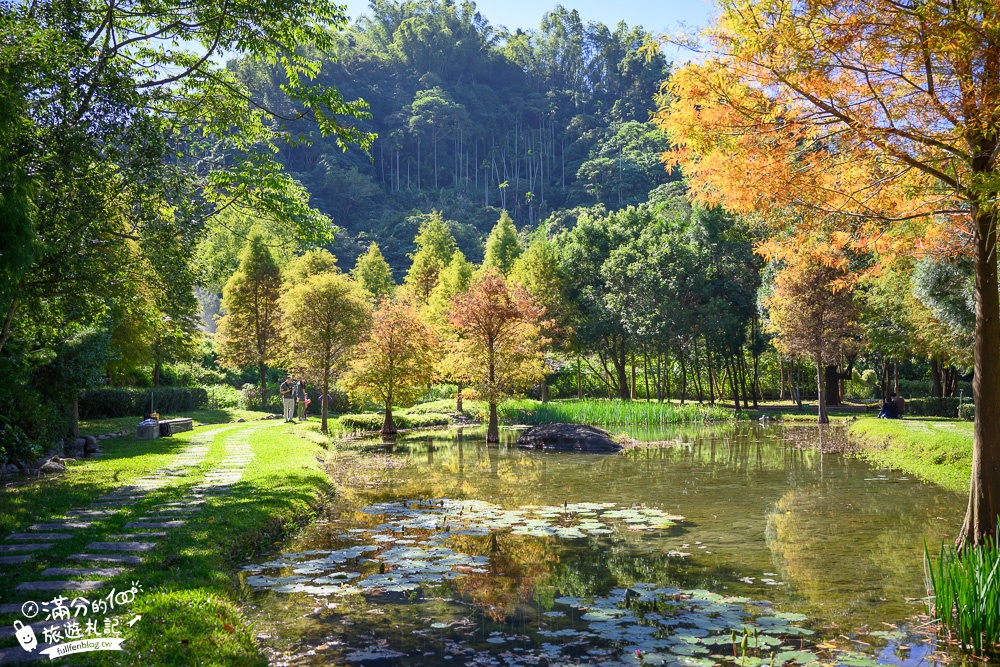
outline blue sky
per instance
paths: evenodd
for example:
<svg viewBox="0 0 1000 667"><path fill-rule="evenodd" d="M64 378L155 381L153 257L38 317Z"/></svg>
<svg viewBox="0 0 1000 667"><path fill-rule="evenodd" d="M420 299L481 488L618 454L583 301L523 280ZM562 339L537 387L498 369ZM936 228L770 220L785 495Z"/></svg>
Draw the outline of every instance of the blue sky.
<svg viewBox="0 0 1000 667"><path fill-rule="evenodd" d="M704 26L708 21L712 8L710 0L563 0L562 4L569 9L578 10L584 22L599 21L613 28L622 19L631 26L640 25L655 34L673 33L684 26L690 30ZM480 13L494 25L502 25L511 30L518 28L535 29L539 26L542 15L559 3L555 0L479 0L475 3ZM369 10L368 0L339 0L347 6L349 16L353 19ZM687 54L668 49L667 58L683 61L691 57Z"/></svg>

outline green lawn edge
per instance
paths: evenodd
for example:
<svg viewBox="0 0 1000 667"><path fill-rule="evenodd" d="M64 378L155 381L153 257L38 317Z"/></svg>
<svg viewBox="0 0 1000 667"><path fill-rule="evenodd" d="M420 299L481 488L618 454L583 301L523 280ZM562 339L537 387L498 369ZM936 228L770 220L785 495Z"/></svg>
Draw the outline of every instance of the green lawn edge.
<svg viewBox="0 0 1000 667"><path fill-rule="evenodd" d="M55 595L17 593L13 589L21 582L34 580L45 567L66 566L65 557L105 534L128 532L122 525L155 505L184 498L188 489L202 479L203 473L224 458L225 436L244 429L253 431L249 439L255 457L228 495L209 499L182 530L170 531L144 563L111 580L104 591L126 589L138 580L144 591L128 609L129 615L142 615L142 619L122 633L124 651L74 655L72 665L151 665L265 666L267 661L255 642L253 626L241 612L243 589L239 582L239 568L253 558L270 552L313 520L333 491L325 471L326 439L313 437L308 425L250 421L238 424L206 426L171 438L143 441L125 438L104 441L105 457L72 464L65 474L14 483L0 490L1 529L22 532L32 523L41 522L72 507L82 507L103 494L168 464L190 438L207 430L224 429L213 438L206 461L178 482L151 493L132 507L132 513L121 513L56 545L30 564L3 571L0 593L4 602L49 599ZM0 647L17 646L13 638L0 641ZM17 616L0 616L2 622L9 625Z"/></svg>
<svg viewBox="0 0 1000 667"><path fill-rule="evenodd" d="M967 493L970 485L973 438L973 422L936 418L912 418L893 420L865 417L851 423L848 429L848 437L853 444L860 447L854 454L875 466L893 468L953 491Z"/></svg>

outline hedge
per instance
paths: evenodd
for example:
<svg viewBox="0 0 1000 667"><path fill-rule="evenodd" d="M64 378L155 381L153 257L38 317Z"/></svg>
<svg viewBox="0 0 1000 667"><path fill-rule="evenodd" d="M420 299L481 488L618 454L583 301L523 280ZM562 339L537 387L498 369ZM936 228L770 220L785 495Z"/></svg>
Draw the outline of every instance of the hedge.
<svg viewBox="0 0 1000 667"><path fill-rule="evenodd" d="M915 398L906 400L906 416L928 416L954 418L958 418L958 410L961 399L958 397L933 397L929 398Z"/></svg>
<svg viewBox="0 0 1000 667"><path fill-rule="evenodd" d="M172 414L199 409L206 406L208 402L208 394L204 388L159 387L154 389L144 388L101 388L81 391L79 398L79 415L81 419L113 418L134 416L139 417L150 412L151 398L154 411L162 414Z"/></svg>
<svg viewBox="0 0 1000 667"><path fill-rule="evenodd" d="M958 409L958 418L968 421L974 421L975 415L975 407L973 403L969 402L970 403L963 403Z"/></svg>
<svg viewBox="0 0 1000 667"><path fill-rule="evenodd" d="M411 415L394 413L393 416L396 426L403 429L428 427L433 426L446 426L451 424L451 418L447 415L439 413L417 414ZM379 431L382 427L385 413L363 413L342 416L339 421L346 430L357 431Z"/></svg>

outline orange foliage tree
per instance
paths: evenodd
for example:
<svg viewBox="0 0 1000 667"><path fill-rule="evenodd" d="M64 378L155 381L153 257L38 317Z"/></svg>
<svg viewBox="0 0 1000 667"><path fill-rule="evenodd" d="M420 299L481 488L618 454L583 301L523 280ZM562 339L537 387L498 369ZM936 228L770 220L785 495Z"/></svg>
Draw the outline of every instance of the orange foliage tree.
<svg viewBox="0 0 1000 667"><path fill-rule="evenodd" d="M474 381L480 393L489 405L487 443L499 443L497 404L513 393L529 386L544 376L543 346L546 342L539 332L540 321L544 310L535 304L525 290L517 284L511 285L497 269L491 269L477 278L468 291L453 300L448 318L458 335L456 343L457 363L462 368L461 375Z"/></svg>
<svg viewBox="0 0 1000 667"><path fill-rule="evenodd" d="M774 345L784 355L806 359L815 364L817 375L818 401L818 423L828 424L825 369L827 364L836 362L852 346L859 331L855 323L856 311L851 295L846 289L835 289L834 285L841 276L841 271L807 255L783 268L776 276L774 291L767 301L771 331L775 334Z"/></svg>
<svg viewBox="0 0 1000 667"><path fill-rule="evenodd" d="M383 435L394 435L397 431L392 412L393 405L412 401L418 397L422 387L434 379L439 352L439 343L433 331L413 306L405 302L383 298L373 318L373 323L367 339L358 346L343 383L352 393L373 398L384 406Z"/></svg>
<svg viewBox="0 0 1000 667"><path fill-rule="evenodd" d="M706 57L677 71L664 91L656 121L669 132L676 147L665 157L671 165L682 167L698 200L740 212L791 209L799 214L789 241L826 228L837 245L886 260L900 254L973 251L976 304L974 398L977 405L970 499L961 538L976 544L994 530L1000 510L1000 299L998 295L996 246L997 202L1000 179L1000 4L990 0L952 0L948 2L899 2L895 0L721 0L719 17L705 35Z"/></svg>

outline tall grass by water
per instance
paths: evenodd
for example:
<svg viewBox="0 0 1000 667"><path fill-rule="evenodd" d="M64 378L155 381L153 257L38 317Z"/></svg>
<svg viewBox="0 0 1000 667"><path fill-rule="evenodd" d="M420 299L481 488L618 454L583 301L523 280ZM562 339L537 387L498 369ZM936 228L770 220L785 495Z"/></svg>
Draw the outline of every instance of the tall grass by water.
<svg viewBox="0 0 1000 667"><path fill-rule="evenodd" d="M966 547L960 551L950 546L942 546L941 552L936 561L932 561L925 545L925 570L928 592L933 591L930 613L966 648L981 656L985 649L994 654L1000 635L1000 552L995 538L987 537L983 544L977 547Z"/></svg>
<svg viewBox="0 0 1000 667"><path fill-rule="evenodd" d="M641 425L660 425L730 420L735 418L735 413L725 408L692 404L684 405L639 401L605 400L581 400L557 401L544 403L531 400L517 400L505 403L498 408L498 416L504 423L532 425L563 422L614 426Z"/></svg>

